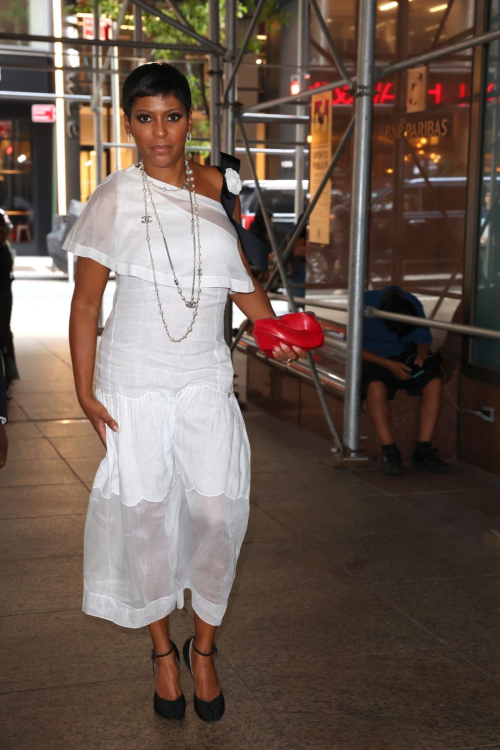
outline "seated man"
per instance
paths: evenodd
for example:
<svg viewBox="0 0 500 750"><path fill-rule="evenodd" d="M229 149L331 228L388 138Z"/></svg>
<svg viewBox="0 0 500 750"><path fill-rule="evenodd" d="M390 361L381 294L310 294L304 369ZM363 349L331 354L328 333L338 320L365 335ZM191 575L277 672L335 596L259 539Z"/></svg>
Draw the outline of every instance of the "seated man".
<svg viewBox="0 0 500 750"><path fill-rule="evenodd" d="M361 397L367 400L368 412L373 422L382 446L382 456L385 474L400 474L403 470L401 454L393 439L390 422L389 401L394 399L397 390L404 389L411 396L422 396L420 415L419 436L413 457L413 463L429 471L442 472L447 466L437 455L437 451L430 445L441 407L443 385L440 373L440 355L431 353L432 336L428 328L395 321L364 317L363 359ZM388 312L425 318L423 307L416 297L395 285L384 289L365 292L365 305Z"/></svg>

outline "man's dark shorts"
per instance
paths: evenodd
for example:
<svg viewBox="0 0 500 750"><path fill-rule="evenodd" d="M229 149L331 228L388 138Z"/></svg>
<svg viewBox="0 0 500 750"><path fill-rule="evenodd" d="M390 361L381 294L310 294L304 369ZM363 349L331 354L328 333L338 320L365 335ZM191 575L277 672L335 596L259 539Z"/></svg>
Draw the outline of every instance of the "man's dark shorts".
<svg viewBox="0 0 500 750"><path fill-rule="evenodd" d="M419 396L430 381L437 377L441 377L441 357L440 353L431 354L424 364L424 373L417 377L406 380L401 380L393 375L391 371L378 364L364 361L362 367L362 372L361 395L362 400L366 399L368 390L369 384L376 381L384 383L387 389L389 400L393 400L397 391L401 389L406 390L410 396ZM416 355L416 350L411 350L389 359L396 361L412 364L413 360Z"/></svg>

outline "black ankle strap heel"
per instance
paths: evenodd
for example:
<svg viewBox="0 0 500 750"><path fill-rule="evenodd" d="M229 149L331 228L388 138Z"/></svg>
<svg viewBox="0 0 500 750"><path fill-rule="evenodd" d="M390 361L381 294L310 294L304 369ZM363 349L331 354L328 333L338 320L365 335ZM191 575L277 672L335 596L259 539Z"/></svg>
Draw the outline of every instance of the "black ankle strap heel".
<svg viewBox="0 0 500 750"><path fill-rule="evenodd" d="M155 690L154 699L154 711L164 718L170 720L180 720L185 716L186 703L185 697L183 693L176 699L172 701L160 697ZM154 659L169 656L174 650L178 664L180 660L178 648L172 641L172 648L167 652L163 654L156 654L153 648L151 655L153 670L153 674L155 670Z"/></svg>
<svg viewBox="0 0 500 750"><path fill-rule="evenodd" d="M217 697L210 701L204 701L199 699L194 692L194 708L199 718L205 722L212 723L219 721L223 716L225 709L225 702L222 690ZM194 676L192 670L190 652L191 646L197 654L206 657L212 656L215 653L217 653L217 649L214 644L213 650L209 653L205 653L198 650L194 644L194 636L187 639L184 645L183 650L184 660L194 680Z"/></svg>
<svg viewBox="0 0 500 750"><path fill-rule="evenodd" d="M197 649L197 648L194 643L194 637L191 642L193 650L200 655L203 656L207 657L212 655L217 652L217 648L214 643L213 649L212 651L208 653L204 653Z"/></svg>

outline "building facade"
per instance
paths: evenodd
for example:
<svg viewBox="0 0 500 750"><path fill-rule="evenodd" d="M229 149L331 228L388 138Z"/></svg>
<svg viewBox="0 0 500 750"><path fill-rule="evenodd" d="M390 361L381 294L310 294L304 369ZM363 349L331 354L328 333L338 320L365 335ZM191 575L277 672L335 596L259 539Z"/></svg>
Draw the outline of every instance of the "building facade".
<svg viewBox="0 0 500 750"><path fill-rule="evenodd" d="M366 270L367 288L376 289L395 284L419 296L429 318L500 330L500 308L497 291L500 269L500 164L498 154L500 105L498 40L407 70L377 78L374 92L368 258ZM500 343L490 339L458 336L434 330L434 346L443 352L446 375L445 403L437 440L447 458L455 456L500 473ZM377 4L375 55L378 68L499 27L499 2L457 0L442 4L435 0L394 0ZM348 285L350 201L352 186L353 143L351 138L331 179L329 239L320 245L310 241L307 258L307 297L313 300L346 302ZM311 383L281 373L250 357L249 374L249 397L284 417L329 434ZM318 3L349 74L355 74L357 42L357 3L353 0L323 0ZM341 79L314 13L311 18L309 89ZM279 54L282 67L278 97L290 93L291 70L297 45L297 5L289 2L290 23L280 31ZM354 113L354 98L348 85L331 90L332 153L337 148ZM323 379L337 427L342 432L342 392ZM344 373L342 358L325 350L318 358L318 365L341 379ZM293 177L293 164L273 156L276 177ZM316 312L341 331L347 319L340 313L327 313L317 307ZM376 450L366 416L362 415L362 427L368 452ZM479 414L484 406L494 409L493 421L488 422ZM288 126L281 137L291 140L295 130ZM293 107L282 105L281 113L294 113Z"/></svg>

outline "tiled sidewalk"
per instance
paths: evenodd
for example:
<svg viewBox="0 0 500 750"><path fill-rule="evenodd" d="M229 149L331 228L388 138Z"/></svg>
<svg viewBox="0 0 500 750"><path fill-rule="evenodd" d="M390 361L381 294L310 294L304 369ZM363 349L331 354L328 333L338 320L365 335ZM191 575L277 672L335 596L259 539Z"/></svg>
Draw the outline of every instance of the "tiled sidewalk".
<svg viewBox="0 0 500 750"><path fill-rule="evenodd" d="M66 340L20 335L16 342L22 380L16 383L9 424L10 453L7 467L0 472L0 627L0 749L5 750L383 750L453 750L500 746L500 550L482 537L500 526L500 478L466 467L452 467L447 476L432 477L412 472L403 478L388 478L371 469L354 472L333 468L327 442L251 409L245 416L253 448L253 486L251 518L226 619L218 634L218 669L227 700L227 714L219 725L203 725L193 713L191 679L183 668L182 684L189 699L187 717L174 726L152 713L153 689L148 632L127 630L81 614L82 539L88 491L103 450L76 403ZM173 636L179 645L192 630L189 609L173 614Z"/></svg>

